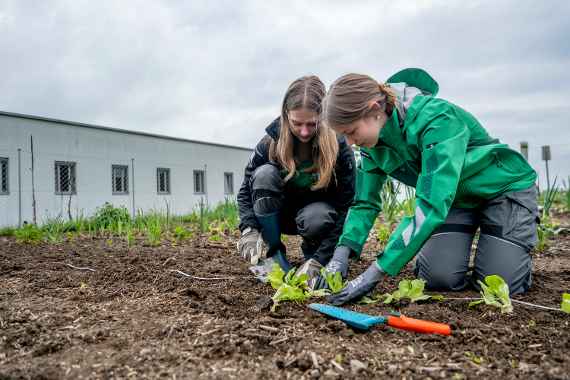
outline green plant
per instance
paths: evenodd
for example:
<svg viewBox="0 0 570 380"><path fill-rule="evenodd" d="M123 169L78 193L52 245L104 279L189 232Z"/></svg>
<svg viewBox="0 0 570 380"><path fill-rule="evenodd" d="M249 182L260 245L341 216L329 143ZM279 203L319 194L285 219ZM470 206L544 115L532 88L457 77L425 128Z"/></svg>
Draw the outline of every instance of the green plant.
<svg viewBox="0 0 570 380"><path fill-rule="evenodd" d="M146 227L147 237L147 242L152 246L157 246L161 243L162 227L159 218L154 218L149 221Z"/></svg>
<svg viewBox="0 0 570 380"><path fill-rule="evenodd" d="M339 292L343 289L346 284L346 281L343 281L342 276L340 272L336 272L332 273L326 271L324 267L321 270L321 275L325 280L331 293L334 294Z"/></svg>
<svg viewBox="0 0 570 380"><path fill-rule="evenodd" d="M16 229L10 227L6 227L4 228L0 228L0 236L11 237L9 236L14 236L15 234Z"/></svg>
<svg viewBox="0 0 570 380"><path fill-rule="evenodd" d="M537 227L537 233L538 241L535 250L538 252L543 252L549 247L550 243L549 241L551 237L559 233L558 225L552 222L551 218L549 216L545 216L541 218L541 223Z"/></svg>
<svg viewBox="0 0 570 380"><path fill-rule="evenodd" d="M389 225L388 224L379 222L378 224L377 231L377 236L379 244L383 247L387 244L388 241L391 234L391 230Z"/></svg>
<svg viewBox="0 0 570 380"><path fill-rule="evenodd" d="M551 208L554 203L554 202L557 197L560 190L559 189L556 185L557 178L555 178L551 187L547 189L545 193L544 192L543 205L543 218L550 216L550 212Z"/></svg>
<svg viewBox="0 0 570 380"><path fill-rule="evenodd" d="M272 298L273 302L272 310L274 312L279 302L284 301L303 302L312 297L320 297L329 293L324 290L311 291L307 283L308 278L308 274L296 275L295 276L296 268L291 269L286 275L285 273L278 264L274 264L272 270L268 276L268 280L276 292Z"/></svg>
<svg viewBox="0 0 570 380"><path fill-rule="evenodd" d="M394 302L398 302L403 299L407 299L411 302L414 302L431 299L441 300L444 297L437 295L430 295L424 294L425 280L420 279L409 280L405 279L399 282L398 289L392 293L388 293L384 294L384 303L389 304Z"/></svg>
<svg viewBox="0 0 570 380"><path fill-rule="evenodd" d="M415 189L412 187L408 186L404 186L404 190L405 198L403 202L401 204L401 208L405 216L413 216L415 213Z"/></svg>
<svg viewBox="0 0 570 380"><path fill-rule="evenodd" d="M488 305L494 306L500 309L502 313L511 313L513 309L509 294L509 288L501 276L496 275L485 276L484 282L478 281L478 282L481 287L481 299L469 303L469 307L479 304L484 303Z"/></svg>
<svg viewBox="0 0 570 380"><path fill-rule="evenodd" d="M92 220L92 226L95 231L106 230L110 230L116 232L119 228L125 224L131 224L131 219L130 215L128 211L125 207L114 207L111 203L106 202L103 206L97 208L96 212Z"/></svg>
<svg viewBox="0 0 570 380"><path fill-rule="evenodd" d="M566 190L561 190L561 193L565 193L563 195L563 201L562 199L564 209L568 212L569 210L570 212L570 176L568 176L568 178L567 182L563 180L563 189L565 189Z"/></svg>
<svg viewBox="0 0 570 380"><path fill-rule="evenodd" d="M561 307L560 307L563 312L568 313L570 314L570 294L568 293L563 293L562 298Z"/></svg>
<svg viewBox="0 0 570 380"><path fill-rule="evenodd" d="M188 230L184 227L180 225L177 225L174 229L173 233L176 240L178 241L182 241L184 240L192 237L192 232Z"/></svg>
<svg viewBox="0 0 570 380"><path fill-rule="evenodd" d="M35 224L26 224L21 228L17 229L14 233L17 241L23 243L31 243L31 244L39 242L43 238L43 234L42 230L38 228Z"/></svg>
<svg viewBox="0 0 570 380"><path fill-rule="evenodd" d="M400 191L401 182L395 182L391 180L387 180L384 185L382 189L380 194L382 203L382 214L388 224L393 225L396 221L396 219L400 210L400 203L397 198Z"/></svg>
<svg viewBox="0 0 570 380"><path fill-rule="evenodd" d="M42 229L45 240L51 243L57 243L62 241L64 233L69 229L71 229L69 224L68 225L59 218L58 218L47 221L47 223L43 225Z"/></svg>
<svg viewBox="0 0 570 380"><path fill-rule="evenodd" d="M127 243L128 247L132 247L134 244L134 240L135 240L134 236L134 232L133 228L129 225L125 231L125 239Z"/></svg>

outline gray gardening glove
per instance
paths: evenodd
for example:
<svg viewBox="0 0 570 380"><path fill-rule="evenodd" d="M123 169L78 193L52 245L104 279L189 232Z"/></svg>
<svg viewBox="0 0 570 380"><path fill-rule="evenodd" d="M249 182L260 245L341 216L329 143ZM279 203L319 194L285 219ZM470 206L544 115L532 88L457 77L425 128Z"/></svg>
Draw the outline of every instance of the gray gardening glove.
<svg viewBox="0 0 570 380"><path fill-rule="evenodd" d="M317 280L320 275L320 271L323 267L318 261L313 259L309 259L302 265L301 265L294 275L298 276L304 274L308 274L308 279L307 283L310 289L314 289L315 284Z"/></svg>
<svg viewBox="0 0 570 380"><path fill-rule="evenodd" d="M334 250L333 256L329 262L325 267L325 271L328 273L333 273L340 272L343 279L347 277L349 262L349 258L351 250L345 246L339 246ZM315 281L314 289L325 289L329 287L324 277L319 273L319 274Z"/></svg>
<svg viewBox="0 0 570 380"><path fill-rule="evenodd" d="M267 249L262 237L261 233L257 230L250 227L246 227L243 231L241 236L237 244L237 248L240 256L249 262L253 265L257 265L260 259L265 253Z"/></svg>
<svg viewBox="0 0 570 380"><path fill-rule="evenodd" d="M341 305L350 301L354 301L371 292L383 278L385 273L377 264L376 262L373 262L367 269L366 271L350 282L338 293L331 295L326 300L334 305Z"/></svg>

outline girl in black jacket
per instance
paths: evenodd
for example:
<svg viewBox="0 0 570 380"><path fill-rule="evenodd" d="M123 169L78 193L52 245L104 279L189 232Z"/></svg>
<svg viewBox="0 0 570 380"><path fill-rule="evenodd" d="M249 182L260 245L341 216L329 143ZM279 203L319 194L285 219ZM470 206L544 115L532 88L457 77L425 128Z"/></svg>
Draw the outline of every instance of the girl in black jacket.
<svg viewBox="0 0 570 380"><path fill-rule="evenodd" d="M245 170L244 180L238 195L241 237L237 247L241 256L256 265L262 256L263 240L268 247L266 262L276 262L287 272L291 267L285 255L285 248L280 239L281 233L303 237L302 249L306 264L299 270L313 278L330 259L342 230L347 211L354 197L355 163L352 150L343 137L339 137L330 129L319 122L322 100L325 94L325 87L317 76L307 76L295 80L289 87L283 100L281 115L266 128L266 135L257 145Z"/></svg>

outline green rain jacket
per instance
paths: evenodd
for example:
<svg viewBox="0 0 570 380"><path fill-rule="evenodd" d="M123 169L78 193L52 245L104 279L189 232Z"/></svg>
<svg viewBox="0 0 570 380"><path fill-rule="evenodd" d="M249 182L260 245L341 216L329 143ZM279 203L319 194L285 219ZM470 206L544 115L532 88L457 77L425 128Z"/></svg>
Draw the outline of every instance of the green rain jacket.
<svg viewBox="0 0 570 380"><path fill-rule="evenodd" d="M434 97L438 91L438 84L422 69L406 69L391 77L387 82L396 90L398 97L396 108L380 132L379 141L375 148L361 148L361 163L357 173L356 192L355 199L348 213L338 245L348 246L359 256L375 220L382 208L380 194L381 189L388 176L416 189L416 207L414 216L404 218L390 237L385 249L377 258L378 265L387 273L394 276L413 258L437 227L444 222L451 207L464 208L476 208L500 194L526 189L534 185L537 176L522 155L490 136L473 115L448 101Z"/></svg>

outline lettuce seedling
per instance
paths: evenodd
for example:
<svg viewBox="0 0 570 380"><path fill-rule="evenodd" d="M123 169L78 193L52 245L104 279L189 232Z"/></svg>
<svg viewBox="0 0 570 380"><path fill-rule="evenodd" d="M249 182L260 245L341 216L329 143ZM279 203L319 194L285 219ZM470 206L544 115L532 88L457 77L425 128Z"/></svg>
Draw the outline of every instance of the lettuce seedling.
<svg viewBox="0 0 570 380"><path fill-rule="evenodd" d="M272 287L277 290L272 299L274 303L272 310L273 312L280 301L286 301L303 302L312 297L321 297L328 293L324 290L311 291L307 283L309 277L307 274L295 275L296 269L292 269L286 274L277 263L275 263L272 270L268 275L268 279Z"/></svg>
<svg viewBox="0 0 570 380"><path fill-rule="evenodd" d="M570 294L568 293L563 293L562 297L561 308L562 311L570 314Z"/></svg>
<svg viewBox="0 0 570 380"><path fill-rule="evenodd" d="M509 288L501 276L495 275L485 276L484 283L479 280L477 281L481 287L481 292L482 299L468 303L470 307L482 303L493 306L498 307L502 313L511 313L513 309L510 297Z"/></svg>
<svg viewBox="0 0 570 380"><path fill-rule="evenodd" d="M321 270L321 275L325 280L331 293L334 294L339 292L346 286L346 281L343 281L342 276L340 272L336 272L332 273L326 271L324 267Z"/></svg>
<svg viewBox="0 0 570 380"><path fill-rule="evenodd" d="M403 280L399 282L398 289L392 293L388 293L384 294L384 303L387 304L400 301L402 299L408 299L412 302L415 302L425 300L432 298L438 298L438 296L431 296L424 293L425 281L420 279L416 279L412 280Z"/></svg>

